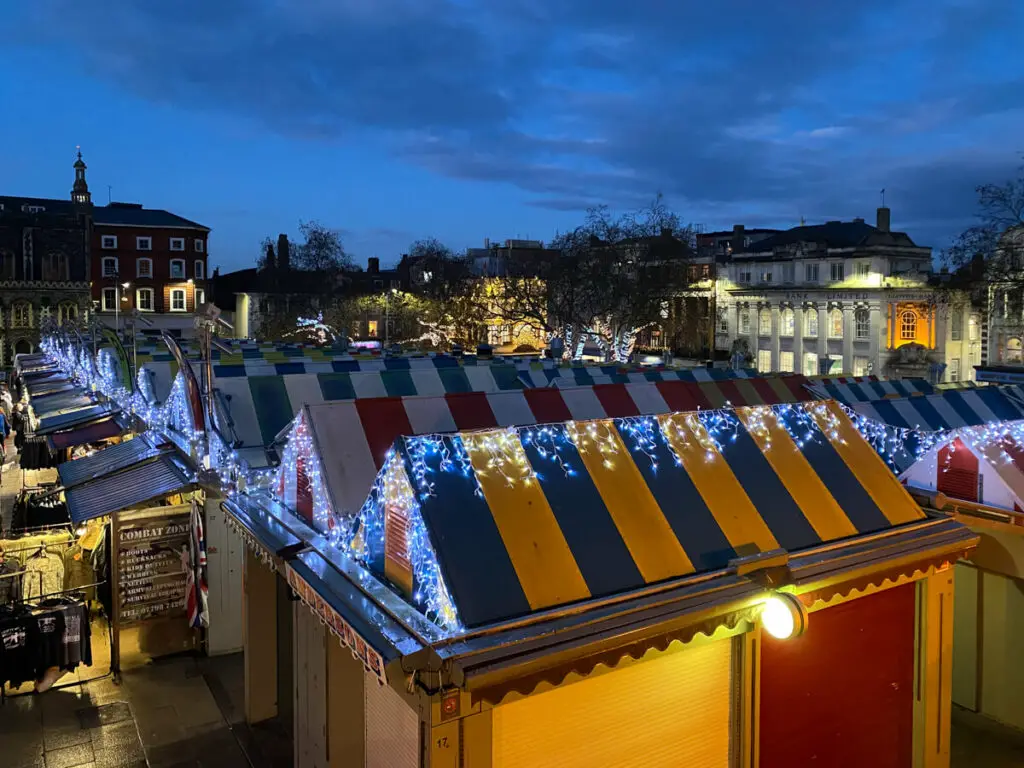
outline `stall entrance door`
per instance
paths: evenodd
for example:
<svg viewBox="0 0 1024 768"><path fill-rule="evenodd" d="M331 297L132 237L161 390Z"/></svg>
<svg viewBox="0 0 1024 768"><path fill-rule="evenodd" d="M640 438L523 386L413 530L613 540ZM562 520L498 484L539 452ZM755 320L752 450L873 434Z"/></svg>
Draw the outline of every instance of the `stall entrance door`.
<svg viewBox="0 0 1024 768"><path fill-rule="evenodd" d="M731 737L733 640L727 639L672 652L659 658L638 662L494 708L493 715L493 768L592 768L599 765L632 768L729 767Z"/></svg>
<svg viewBox="0 0 1024 768"><path fill-rule="evenodd" d="M916 610L916 584L907 584L811 613L805 635L782 642L762 633L760 685L760 768L791 768L795 766L827 766L831 768L908 768L912 765Z"/></svg>
<svg viewBox="0 0 1024 768"><path fill-rule="evenodd" d="M327 768L326 731L327 723L326 668L326 628L302 601L294 601L294 681L294 730L295 768Z"/></svg>

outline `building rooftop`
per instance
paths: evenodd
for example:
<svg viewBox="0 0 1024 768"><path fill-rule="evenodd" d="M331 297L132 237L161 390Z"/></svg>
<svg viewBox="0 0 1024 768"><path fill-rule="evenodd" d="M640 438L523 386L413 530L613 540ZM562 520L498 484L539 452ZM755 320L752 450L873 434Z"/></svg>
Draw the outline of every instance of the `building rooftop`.
<svg viewBox="0 0 1024 768"><path fill-rule="evenodd" d="M93 220L96 225L183 228L193 229L209 232L209 228L198 223L161 209L146 209L141 204L112 202L106 206L97 206L93 208Z"/></svg>
<svg viewBox="0 0 1024 768"><path fill-rule="evenodd" d="M867 223L861 218L852 221L831 221L823 224L799 226L751 243L746 252L750 254L770 252L782 248L800 243L814 243L830 248L846 248L879 246L919 248L906 233L885 231Z"/></svg>

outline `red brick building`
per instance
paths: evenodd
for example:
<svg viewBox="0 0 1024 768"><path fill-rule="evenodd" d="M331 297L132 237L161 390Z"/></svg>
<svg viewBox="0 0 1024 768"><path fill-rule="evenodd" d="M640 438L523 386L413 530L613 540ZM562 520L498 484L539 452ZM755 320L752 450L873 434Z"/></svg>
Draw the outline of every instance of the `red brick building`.
<svg viewBox="0 0 1024 768"><path fill-rule="evenodd" d="M166 211L146 208L139 204L116 203L94 207L91 252L92 297L96 313L109 325L123 326L123 316L136 308L149 317L155 327L189 334L193 326L192 313L205 302L207 294L209 228Z"/></svg>

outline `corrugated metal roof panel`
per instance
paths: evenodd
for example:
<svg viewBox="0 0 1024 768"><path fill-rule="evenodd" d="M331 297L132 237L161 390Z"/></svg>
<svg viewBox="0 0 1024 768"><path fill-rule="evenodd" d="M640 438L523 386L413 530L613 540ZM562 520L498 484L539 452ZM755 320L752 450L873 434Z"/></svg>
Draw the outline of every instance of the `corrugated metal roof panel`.
<svg viewBox="0 0 1024 768"><path fill-rule="evenodd" d="M38 427L34 431L36 435L47 435L58 431L71 429L110 417L119 411L108 405L96 405L58 414L40 419Z"/></svg>
<svg viewBox="0 0 1024 768"><path fill-rule="evenodd" d="M81 484L67 490L65 496L72 521L77 524L159 498L169 494L179 492L191 486L183 468L169 456L165 455L155 460L134 466Z"/></svg>
<svg viewBox="0 0 1024 768"><path fill-rule="evenodd" d="M160 454L162 450L153 446L146 436L141 436L101 450L90 456L77 459L60 464L57 468L60 484L67 488L98 478L153 458Z"/></svg>

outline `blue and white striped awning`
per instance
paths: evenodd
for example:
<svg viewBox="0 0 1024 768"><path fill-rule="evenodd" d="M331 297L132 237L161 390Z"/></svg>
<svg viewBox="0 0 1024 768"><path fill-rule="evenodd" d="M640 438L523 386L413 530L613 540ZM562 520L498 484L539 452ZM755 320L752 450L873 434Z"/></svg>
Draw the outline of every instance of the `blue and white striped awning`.
<svg viewBox="0 0 1024 768"><path fill-rule="evenodd" d="M631 383L659 381L713 382L737 379L757 378L759 374L753 369L734 370L730 369L708 368L675 369L667 368L643 368L635 366L608 365L576 366L544 366L535 363L522 366L519 376L530 387Z"/></svg>
<svg viewBox="0 0 1024 768"><path fill-rule="evenodd" d="M937 390L936 386L924 379L886 380L871 376L810 379L805 386L821 399L834 399L849 405L859 402L865 402L891 398L900 398L934 394Z"/></svg>
<svg viewBox="0 0 1024 768"><path fill-rule="evenodd" d="M1024 390L1018 386L1002 387L979 387L971 389L937 391L932 395L847 402L849 407L857 413L867 418L893 427L932 432L989 424L1004 421L1015 421L1024 419Z"/></svg>

